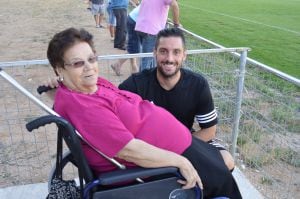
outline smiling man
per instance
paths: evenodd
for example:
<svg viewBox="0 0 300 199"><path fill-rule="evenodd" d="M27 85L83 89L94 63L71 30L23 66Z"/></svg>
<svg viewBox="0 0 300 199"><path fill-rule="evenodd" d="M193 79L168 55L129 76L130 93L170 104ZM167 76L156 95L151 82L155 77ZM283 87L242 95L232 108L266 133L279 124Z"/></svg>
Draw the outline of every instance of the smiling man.
<svg viewBox="0 0 300 199"><path fill-rule="evenodd" d="M195 117L201 129L193 133L193 135L202 140L209 143L218 148L229 170L234 169L234 160L228 151L226 151L224 147L215 141L217 119L217 115L208 83L206 79L202 75L183 68L182 65L186 57L185 39L181 30L177 28L163 29L158 33L154 51L154 55L156 60L156 67L133 75L119 85L119 89L127 90L138 94L144 99L151 101L155 104L164 108L171 113L188 128L192 130Z"/></svg>

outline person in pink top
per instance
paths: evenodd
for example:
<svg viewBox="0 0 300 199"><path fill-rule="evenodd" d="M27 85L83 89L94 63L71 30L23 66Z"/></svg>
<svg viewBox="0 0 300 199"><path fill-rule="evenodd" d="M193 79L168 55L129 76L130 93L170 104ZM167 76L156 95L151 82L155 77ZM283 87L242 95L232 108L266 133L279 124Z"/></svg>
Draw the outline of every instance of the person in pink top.
<svg viewBox="0 0 300 199"><path fill-rule="evenodd" d="M173 18L173 22L175 26L179 26L179 8L177 0L142 0L138 17L137 18L135 29L138 33L139 37L139 41L141 45L142 49L142 53L146 53L153 52L157 33L161 30L165 28L167 22L168 12L171 7ZM142 58L140 65L140 71L154 67L154 59L150 57Z"/></svg>
<svg viewBox="0 0 300 199"><path fill-rule="evenodd" d="M185 190L198 185L203 188L204 198L223 196L231 198L241 198L239 190L231 174L228 170L218 150L201 140L193 138L187 128L177 120L172 114L131 92L120 90L105 79L98 77L99 72L97 58L91 34L82 29L69 28L54 35L48 46L47 55L49 61L60 81L55 98L54 108L59 114L70 122L81 134L90 145L82 143L82 147L89 164L95 173L110 171L117 168L92 149L91 145L109 157L116 159L128 167L134 167L138 166L150 168L173 166L178 168L185 180L179 180ZM212 159L210 153L215 153Z"/></svg>

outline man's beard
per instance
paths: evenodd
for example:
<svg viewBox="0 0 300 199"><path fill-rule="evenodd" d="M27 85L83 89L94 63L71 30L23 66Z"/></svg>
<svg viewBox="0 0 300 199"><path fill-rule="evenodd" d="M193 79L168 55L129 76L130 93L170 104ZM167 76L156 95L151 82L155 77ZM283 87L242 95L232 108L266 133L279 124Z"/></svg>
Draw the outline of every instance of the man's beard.
<svg viewBox="0 0 300 199"><path fill-rule="evenodd" d="M179 71L181 67L176 67L176 70L172 73L169 74L167 73L163 70L163 66L162 66L158 64L157 65L157 69L160 74L165 78L171 78L176 75ZM163 64L171 64L175 65L175 64L174 62L170 62L167 61L162 63Z"/></svg>

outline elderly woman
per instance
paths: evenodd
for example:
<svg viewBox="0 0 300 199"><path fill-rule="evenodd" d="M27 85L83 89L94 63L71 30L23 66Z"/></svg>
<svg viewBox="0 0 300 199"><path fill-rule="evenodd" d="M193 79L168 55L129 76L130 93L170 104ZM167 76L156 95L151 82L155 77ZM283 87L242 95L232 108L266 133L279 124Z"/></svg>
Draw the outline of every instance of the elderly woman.
<svg viewBox="0 0 300 199"><path fill-rule="evenodd" d="M73 28L69 28L55 35L49 44L47 54L49 61L60 81L60 85L56 92L54 108L60 115L70 121L88 142L108 156L116 159L128 167L138 166L151 168L171 166L178 167L185 180L179 181L186 188L192 188L197 184L203 188L205 198L224 196L231 198L241 198L238 188L231 174L226 167L218 150L199 140L192 137L188 129L174 118L170 113L135 94L120 90L107 80L98 77L98 68L97 57L92 39L92 35L83 29L79 30ZM92 169L97 173L113 170L115 167L86 144L82 143L84 152ZM213 159L204 152L215 153Z"/></svg>

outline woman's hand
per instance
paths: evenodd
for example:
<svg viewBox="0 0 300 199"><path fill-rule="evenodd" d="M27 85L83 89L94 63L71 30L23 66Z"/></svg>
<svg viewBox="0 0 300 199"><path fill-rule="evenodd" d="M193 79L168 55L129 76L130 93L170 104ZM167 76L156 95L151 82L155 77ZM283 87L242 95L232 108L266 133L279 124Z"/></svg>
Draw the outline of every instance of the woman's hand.
<svg viewBox="0 0 300 199"><path fill-rule="evenodd" d="M190 161L183 157L183 163L179 165L178 166L179 169L181 174L185 179L186 180L178 180L178 183L185 185L181 188L185 189L189 189L192 188L196 186L196 184L202 189L203 189L203 185L201 180L199 176L197 171L196 170L190 162Z"/></svg>
<svg viewBox="0 0 300 199"><path fill-rule="evenodd" d="M142 167L149 168L155 168L160 167L173 166L179 168L181 174L186 180L178 180L178 183L183 184L182 188L187 189L193 188L197 185L203 190L203 186L201 180L196 170L188 159L184 157L173 152L158 148L143 141L138 139L132 139L117 155L117 157L125 160L129 162L132 162Z"/></svg>

